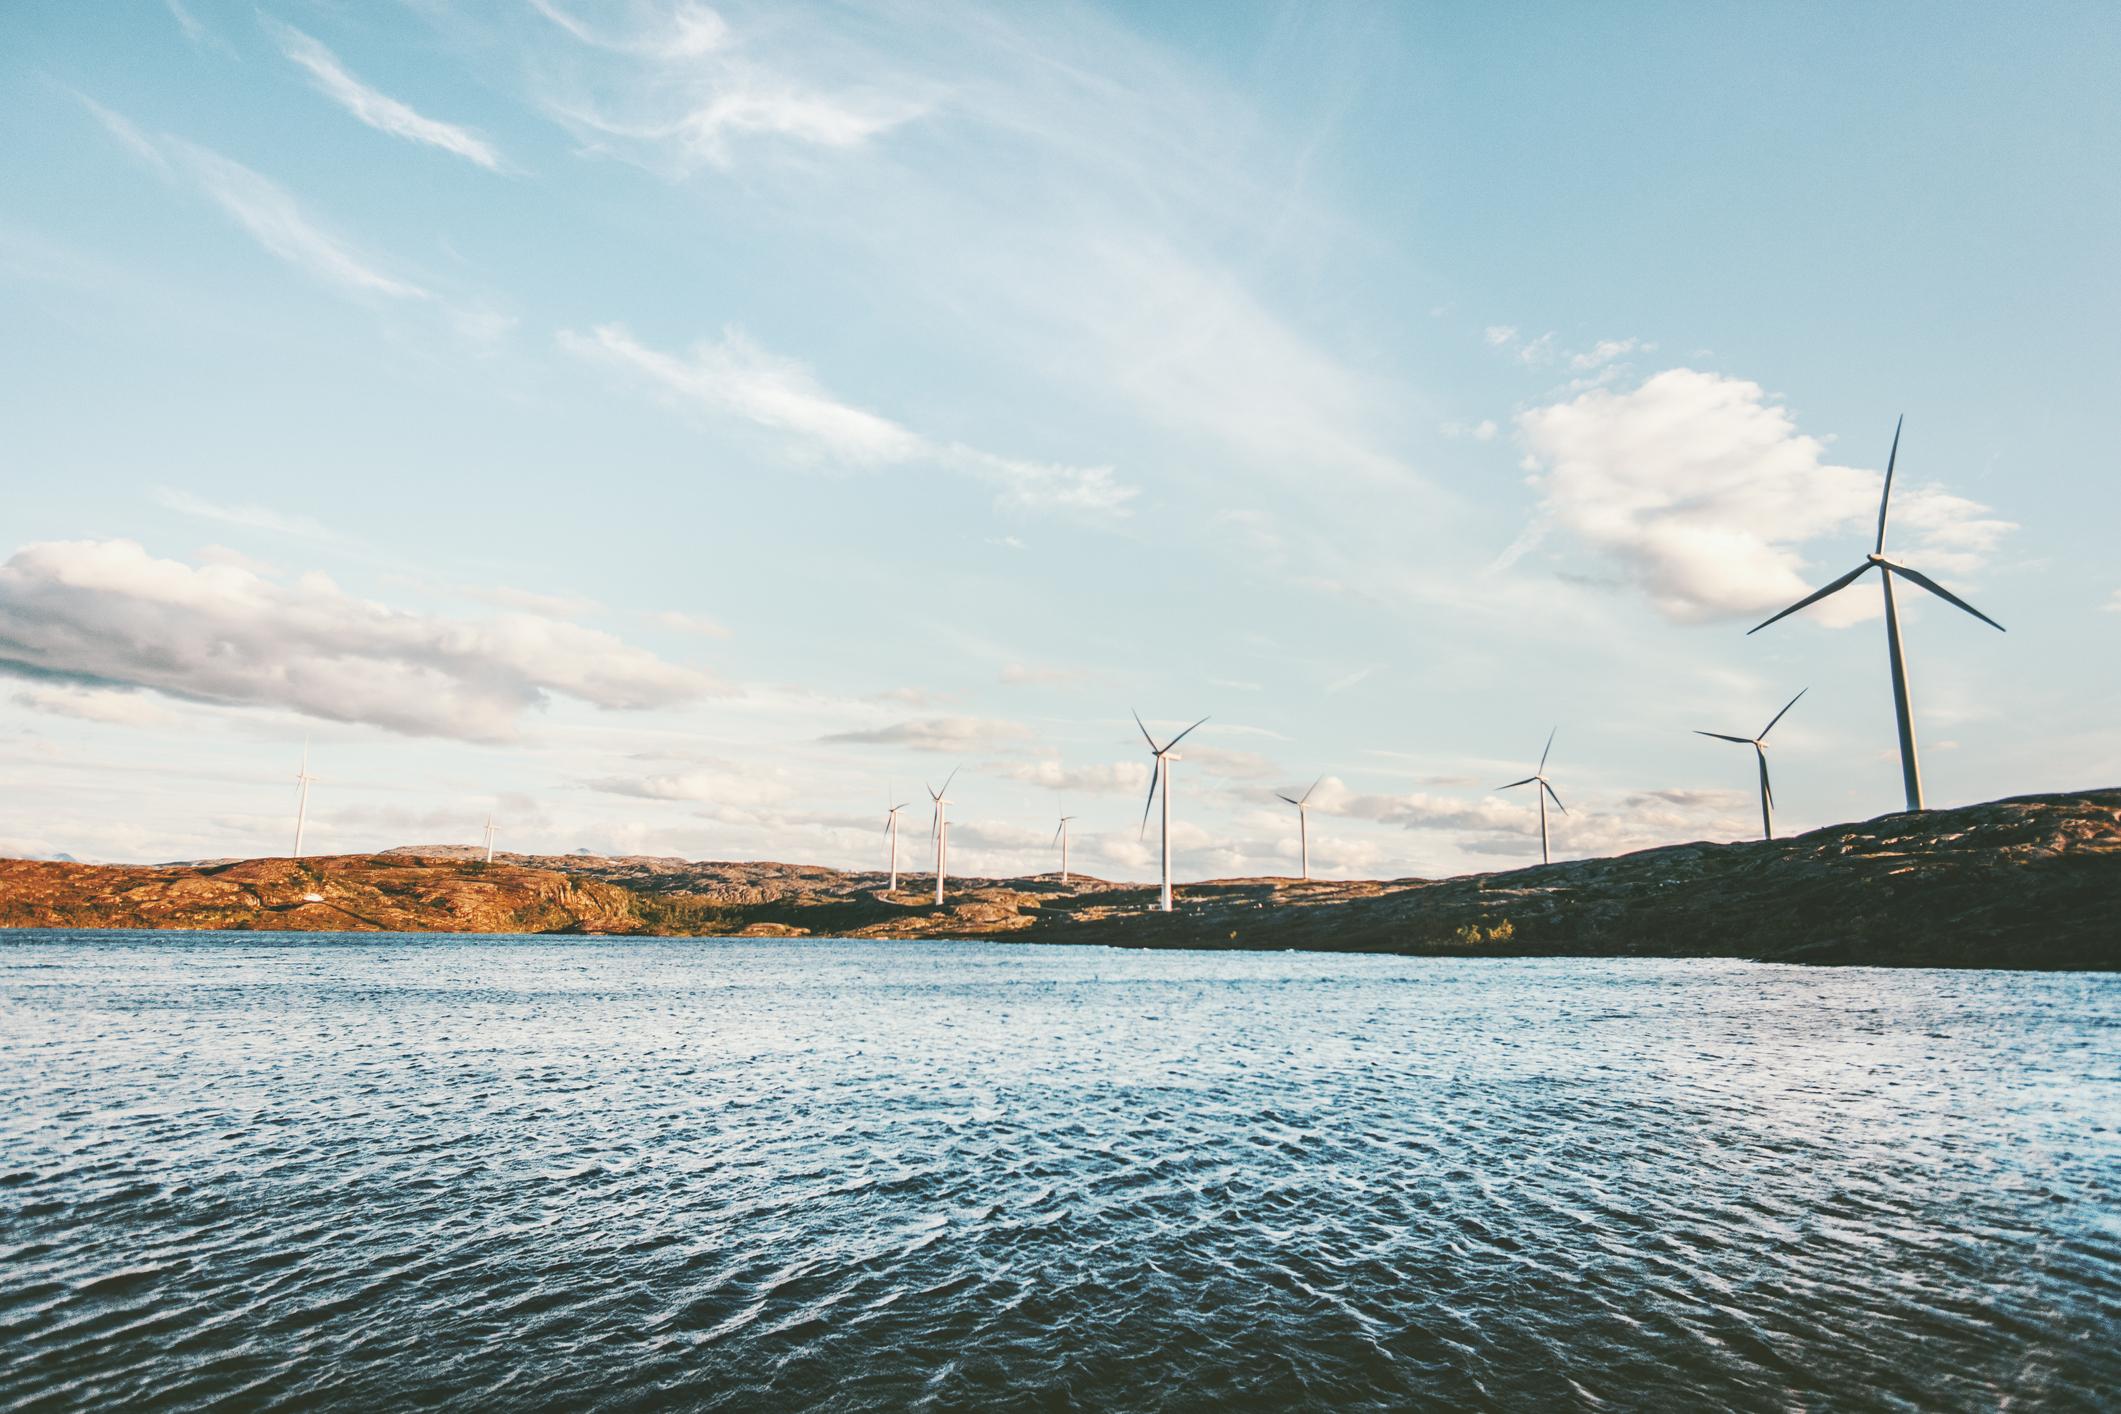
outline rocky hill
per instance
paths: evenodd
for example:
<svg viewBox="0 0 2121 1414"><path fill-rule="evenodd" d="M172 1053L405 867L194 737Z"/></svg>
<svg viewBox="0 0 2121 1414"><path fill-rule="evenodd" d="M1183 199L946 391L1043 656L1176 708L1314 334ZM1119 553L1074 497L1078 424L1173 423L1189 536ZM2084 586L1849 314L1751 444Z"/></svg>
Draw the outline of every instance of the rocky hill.
<svg viewBox="0 0 2121 1414"><path fill-rule="evenodd" d="M1310 883L1281 879L1221 880L1181 887L1177 914L1155 913L1152 888L1090 879L953 880L940 910L922 876L903 875L899 892L886 894L882 875L769 863L699 863L670 858L505 855L488 864L466 849L406 849L381 854L138 867L0 860L0 926L1012 939L1148 947L1290 948L1457 955L1727 956L1797 962L2040 968L2121 969L2121 789L2022 798L1837 826L1774 842L1676 845L1620 856L1446 879Z"/></svg>

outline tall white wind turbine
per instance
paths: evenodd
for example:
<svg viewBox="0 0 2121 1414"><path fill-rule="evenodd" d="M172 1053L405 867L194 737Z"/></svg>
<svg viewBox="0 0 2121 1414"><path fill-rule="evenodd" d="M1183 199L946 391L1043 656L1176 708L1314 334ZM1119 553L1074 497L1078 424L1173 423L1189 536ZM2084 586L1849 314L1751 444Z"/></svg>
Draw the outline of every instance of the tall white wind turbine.
<svg viewBox="0 0 2121 1414"><path fill-rule="evenodd" d="M496 829L493 817L489 811L485 823L482 843L485 853L485 862L490 864L493 860L496 836Z"/></svg>
<svg viewBox="0 0 2121 1414"><path fill-rule="evenodd" d="M303 841L306 822L306 805L310 784L317 779L308 772L309 742L305 739L301 766L296 779L298 786L297 814L292 858L298 859L302 857Z"/></svg>
<svg viewBox="0 0 2121 1414"><path fill-rule="evenodd" d="M886 835L888 844L889 862L889 881L886 892L896 893L898 887L899 872L897 851L899 816L908 803L889 806L887 813Z"/></svg>
<svg viewBox="0 0 2121 1414"><path fill-rule="evenodd" d="M1909 811L1923 810L1923 796L1907 673L1892 579L1896 575L1925 589L2002 632L2004 627L1926 576L1887 557L1884 551L1890 496L1903 416L1896 426L1882 493L1874 549L1858 567L1749 630L1749 635L1844 588L1874 568L1880 571L1891 677L1895 706L1906 804Z"/></svg>
<svg viewBox="0 0 2121 1414"><path fill-rule="evenodd" d="M1514 788L1528 784L1534 784L1540 812L1540 833L1543 864L1550 863L1548 819L1546 805L1549 797L1564 814L1568 813L1543 773L1558 726L1550 734L1548 742L1543 750L1538 767L1532 775L1497 788L1498 790Z"/></svg>
<svg viewBox="0 0 2121 1414"><path fill-rule="evenodd" d="M1300 798L1277 793L1279 798L1297 808L1299 815L1301 862L1301 876L1304 882L1310 881L1308 854L1307 808L1308 800L1322 781L1322 775Z"/></svg>
<svg viewBox="0 0 2121 1414"><path fill-rule="evenodd" d="M1756 738L1747 738L1719 733L1696 730L1696 734L1730 742L1751 745L1756 750L1764 839L1772 840L1772 795L1765 751L1765 739L1772 729L1808 689L1801 690L1782 708Z"/></svg>
<svg viewBox="0 0 2121 1414"><path fill-rule="evenodd" d="M931 834L935 844L935 902L939 907L944 901L944 891L947 863L947 807L949 803L946 792L955 774L956 767L946 779L941 791L927 786L933 803Z"/></svg>
<svg viewBox="0 0 2121 1414"><path fill-rule="evenodd" d="M1170 822L1170 784L1171 764L1183 758L1171 754L1174 746L1209 718L1200 719L1160 747L1142 723L1137 710L1134 717L1153 754L1152 774L1140 833L1145 834L1149 811L1157 802L1159 778L1163 783L1161 846L1161 911L1173 912Z"/></svg>
<svg viewBox="0 0 2121 1414"><path fill-rule="evenodd" d="M1064 814L1059 819L1054 842L1058 844L1060 851L1060 882L1064 884L1069 883L1068 850L1068 825L1076 817Z"/></svg>

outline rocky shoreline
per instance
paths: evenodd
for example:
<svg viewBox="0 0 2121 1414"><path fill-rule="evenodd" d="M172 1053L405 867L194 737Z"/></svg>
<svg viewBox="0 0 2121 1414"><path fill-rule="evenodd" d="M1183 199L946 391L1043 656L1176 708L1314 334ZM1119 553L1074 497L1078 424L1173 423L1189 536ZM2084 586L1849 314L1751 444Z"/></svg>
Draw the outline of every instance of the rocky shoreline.
<svg viewBox="0 0 2121 1414"><path fill-rule="evenodd" d="M665 858L503 855L489 865L466 848L415 848L365 855L141 866L0 860L0 927L993 939L1147 947L1334 950L1422 955L1729 957L1803 963L2121 970L2121 788L2020 798L1834 826L1775 842L1675 845L1623 855L1437 880L1354 881L1220 880L1182 886L1177 914L1156 913L1153 887L1088 879L953 880L941 909L925 876L905 875L890 894L881 875L769 863L701 863Z"/></svg>

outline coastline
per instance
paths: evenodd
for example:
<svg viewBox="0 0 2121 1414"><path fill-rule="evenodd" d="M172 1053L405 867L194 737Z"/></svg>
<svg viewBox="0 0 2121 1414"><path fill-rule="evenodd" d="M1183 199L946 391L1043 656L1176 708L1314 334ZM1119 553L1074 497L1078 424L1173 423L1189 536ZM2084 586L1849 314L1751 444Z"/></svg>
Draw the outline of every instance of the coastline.
<svg viewBox="0 0 2121 1414"><path fill-rule="evenodd" d="M885 894L883 875L786 864L690 862L671 858L501 855L490 865L468 848L407 848L377 854L134 866L0 860L0 929L55 928L430 932L909 939L986 938L1152 948L1292 949L1453 956L1723 957L1819 964L2121 971L2121 787L2019 798L1833 826L1770 842L1676 844L1624 855L1431 880L1323 881L1228 879L1181 885L1176 914L1154 911L1155 887L1085 878L953 879L939 909L926 875L904 874L897 894Z"/></svg>

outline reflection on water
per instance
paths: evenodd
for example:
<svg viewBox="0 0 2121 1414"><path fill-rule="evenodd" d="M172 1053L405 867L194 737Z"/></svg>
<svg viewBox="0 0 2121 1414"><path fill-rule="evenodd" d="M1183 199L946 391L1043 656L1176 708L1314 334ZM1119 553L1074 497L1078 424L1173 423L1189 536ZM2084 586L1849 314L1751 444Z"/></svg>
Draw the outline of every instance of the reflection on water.
<svg viewBox="0 0 2121 1414"><path fill-rule="evenodd" d="M1451 961L928 944L16 935L0 944L0 1407L367 1405L878 1407L1007 1403L1616 1406L2093 1407L2121 1383L2121 979L2083 975L1798 970L1719 962Z"/></svg>

